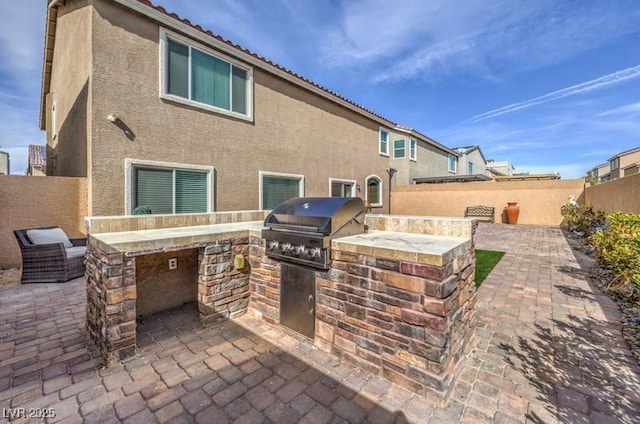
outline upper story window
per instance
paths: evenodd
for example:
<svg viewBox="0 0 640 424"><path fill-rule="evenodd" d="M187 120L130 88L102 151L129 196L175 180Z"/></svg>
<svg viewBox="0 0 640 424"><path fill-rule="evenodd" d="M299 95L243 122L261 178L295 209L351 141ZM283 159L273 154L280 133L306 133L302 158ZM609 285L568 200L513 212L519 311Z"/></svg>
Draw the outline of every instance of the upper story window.
<svg viewBox="0 0 640 424"><path fill-rule="evenodd" d="M245 66L210 49L192 42L182 37L162 31L163 60L163 72L162 97L194 106L208 109L246 119L251 118L252 102L252 69Z"/></svg>
<svg viewBox="0 0 640 424"><path fill-rule="evenodd" d="M619 168L619 158L614 158L614 159L610 161L610 169L613 170Z"/></svg>
<svg viewBox="0 0 640 424"><path fill-rule="evenodd" d="M467 166L468 168L468 175L473 175L474 170L474 166L473 162L468 162Z"/></svg>
<svg viewBox="0 0 640 424"><path fill-rule="evenodd" d="M449 155L448 160L448 171L454 173L458 172L457 171L457 159L455 155Z"/></svg>
<svg viewBox="0 0 640 424"><path fill-rule="evenodd" d="M417 141L414 139L410 139L409 150L409 156L410 160L412 160L416 161L417 159Z"/></svg>
<svg viewBox="0 0 640 424"><path fill-rule="evenodd" d="M406 143L404 139L400 139L398 140L394 140L394 153L393 157L396 158L402 158L406 157Z"/></svg>
<svg viewBox="0 0 640 424"><path fill-rule="evenodd" d="M389 151L388 142L389 135L387 131L383 129L380 129L379 134L379 152L380 154L388 156L389 155Z"/></svg>
<svg viewBox="0 0 640 424"><path fill-rule="evenodd" d="M365 200L373 207L378 207L382 206L382 179L375 175L372 175L367 177L365 181L366 189L366 196Z"/></svg>

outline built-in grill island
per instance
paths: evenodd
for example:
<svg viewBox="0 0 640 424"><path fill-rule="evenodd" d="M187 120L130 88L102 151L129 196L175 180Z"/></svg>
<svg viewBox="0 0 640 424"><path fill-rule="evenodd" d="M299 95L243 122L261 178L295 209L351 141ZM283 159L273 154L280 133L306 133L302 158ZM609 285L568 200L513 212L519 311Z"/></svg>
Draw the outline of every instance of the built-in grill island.
<svg viewBox="0 0 640 424"><path fill-rule="evenodd" d="M262 236L265 240L265 252L267 256L282 261L280 272L280 300L279 323L313 340L315 333L315 268L326 270L330 269L330 244L332 239L364 233L365 206L361 198L345 198L329 197L327 198L293 198L281 204L266 217Z"/></svg>
<svg viewBox="0 0 640 424"><path fill-rule="evenodd" d="M269 213L261 211L221 212L206 214L127 217L92 217L87 219L88 244L87 257L87 330L108 365L135 355L137 341L136 318L142 310L141 300L153 287L153 281L174 281L182 273L198 273L184 278L192 282L200 318L204 325L235 318L247 312L267 322L289 328L312 339L316 348L367 371L378 374L437 404L446 402L473 336L476 294L474 279L475 258L474 247L475 219L377 215L367 214L361 199L335 198L301 198L287 201ZM166 260L188 250L197 258L197 270L180 258L176 272L166 270ZM165 265L150 268L149 263ZM266 340L277 345L279 340Z"/></svg>

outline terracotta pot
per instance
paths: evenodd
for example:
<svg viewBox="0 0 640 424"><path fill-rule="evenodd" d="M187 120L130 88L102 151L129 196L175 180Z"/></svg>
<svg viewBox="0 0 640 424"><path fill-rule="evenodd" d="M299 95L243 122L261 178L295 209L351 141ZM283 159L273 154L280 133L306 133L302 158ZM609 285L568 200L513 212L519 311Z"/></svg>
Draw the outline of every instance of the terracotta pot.
<svg viewBox="0 0 640 424"><path fill-rule="evenodd" d="M509 224L517 224L517 222L519 215L519 206L517 206L517 202L507 202L508 205L505 209L507 215L507 219Z"/></svg>

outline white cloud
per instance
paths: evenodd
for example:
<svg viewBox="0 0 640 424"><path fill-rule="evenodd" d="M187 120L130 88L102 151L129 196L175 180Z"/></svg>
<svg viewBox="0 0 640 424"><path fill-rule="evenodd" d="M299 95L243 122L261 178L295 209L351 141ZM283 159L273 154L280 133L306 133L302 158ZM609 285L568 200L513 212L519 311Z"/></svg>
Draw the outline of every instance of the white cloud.
<svg viewBox="0 0 640 424"><path fill-rule="evenodd" d="M593 91L640 77L640 65L615 72L595 79L558 90L524 101L504 106L472 117L471 121L476 122L496 117L523 109L557 100L567 97Z"/></svg>
<svg viewBox="0 0 640 424"><path fill-rule="evenodd" d="M434 0L428 2L417 0L375 1L347 1L338 18L329 28L322 49L324 62L340 68L349 69L367 67L373 81L399 81L416 77L432 79L442 75L472 74L477 77L496 79L503 74L538 68L561 62L584 51L605 45L618 37L637 31L640 9L630 0L596 0L576 6L550 0L530 1L496 0L488 7L486 1L476 0L456 1Z"/></svg>

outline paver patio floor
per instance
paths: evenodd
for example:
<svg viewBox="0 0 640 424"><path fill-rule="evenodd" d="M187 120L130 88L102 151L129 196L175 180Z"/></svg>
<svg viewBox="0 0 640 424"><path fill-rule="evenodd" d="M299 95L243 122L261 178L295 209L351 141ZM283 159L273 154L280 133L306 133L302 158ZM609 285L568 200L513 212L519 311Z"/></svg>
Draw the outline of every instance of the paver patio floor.
<svg viewBox="0 0 640 424"><path fill-rule="evenodd" d="M536 227L481 224L478 230L478 248L507 252L479 290L476 348L471 352L447 408L435 408L426 400L380 378L355 369L315 350L310 342L247 315L221 325L201 327L194 305L152 316L138 324L139 355L129 362L105 369L84 331L85 307L85 287L83 278L63 284L36 284L0 289L0 406L3 422L30 422L26 419L12 419L26 408L52 408L56 416L46 422L151 422L250 423L269 422L358 423L420 422L437 423L478 422L511 423L640 423L640 369L625 344L620 331L620 314L615 304L591 286L586 277L588 261L574 256L560 229Z"/></svg>

